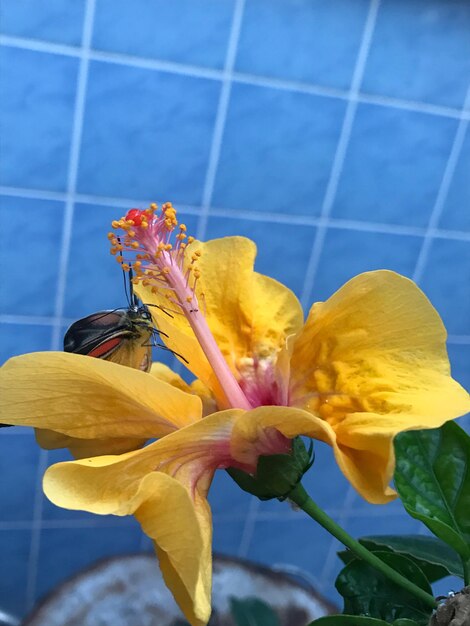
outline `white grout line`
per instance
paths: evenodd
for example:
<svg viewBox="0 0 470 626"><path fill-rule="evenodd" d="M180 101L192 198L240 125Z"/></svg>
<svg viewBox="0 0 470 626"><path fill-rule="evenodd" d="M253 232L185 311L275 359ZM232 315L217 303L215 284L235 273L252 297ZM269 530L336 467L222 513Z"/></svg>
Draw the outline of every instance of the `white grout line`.
<svg viewBox="0 0 470 626"><path fill-rule="evenodd" d="M59 273L56 296L53 330L51 345L52 349L59 349L62 326L67 272L71 241L74 206L83 123L89 63L89 54L91 43L95 6L95 0L87 0L83 24L81 53L77 79L77 84L67 182L67 190L60 256ZM37 482L34 507L33 520L36 525L32 532L28 571L28 575L26 595L26 605L28 610L32 608L35 602L37 581L43 504L42 485L42 476L48 464L48 452L42 449L38 466Z"/></svg>
<svg viewBox="0 0 470 626"><path fill-rule="evenodd" d="M466 95L465 103L462 110L462 115L459 123L456 132L447 163L443 175L440 186L433 209L431 213L428 225L420 251L413 275L413 280L418 283L422 280L424 272L430 253L433 237L443 212L450 187L459 159L462 149L466 133L469 126L469 120L464 117L464 111L470 104L470 85Z"/></svg>
<svg viewBox="0 0 470 626"><path fill-rule="evenodd" d="M309 262L307 267L301 301L305 309L310 301L314 283L326 234L327 226L326 221L331 213L344 163L358 104L358 96L363 77L381 0L371 0L359 50L352 78L348 102L330 175L320 213L321 222L316 231Z"/></svg>
<svg viewBox="0 0 470 626"><path fill-rule="evenodd" d="M0 521L0 532L4 531L19 530L36 530L69 528L73 529L100 528L123 528L121 527L135 528L135 524L132 523L130 518L100 519L100 516L96 516L96 519L75 519L68 520L64 519L54 520L44 520L37 522L32 520L4 521Z"/></svg>
<svg viewBox="0 0 470 626"><path fill-rule="evenodd" d="M303 94L343 100L348 100L348 91L343 89L335 88L316 84L297 81L260 75L254 75L235 71L232 75L232 81L239 84L255 86L277 90L286 91Z"/></svg>
<svg viewBox="0 0 470 626"><path fill-rule="evenodd" d="M470 335L449 335L447 338L447 343L453 345L470 345Z"/></svg>
<svg viewBox="0 0 470 626"><path fill-rule="evenodd" d="M96 516L94 518L80 519L68 519L47 520L43 519L37 522L30 520L18 520L12 521L0 520L0 531L23 530L31 530L38 527L42 529L71 528L106 528L125 527L136 528L133 518L127 517L118 518L110 516L106 517ZM305 521L305 517L301 511L294 511L282 509L278 511L259 511L252 517L252 521L267 522L284 522L288 524ZM247 520L247 514L227 513L225 514L214 515L213 520L214 524L230 524L234 522L239 523ZM408 515L402 510L396 510L388 511L386 507L378 507L374 513L374 517L381 518L387 517L394 518L402 518ZM370 518L370 509L352 509L348 514L348 519L361 519ZM344 513L344 509L327 509L326 513L332 517L338 518ZM151 541L144 533L141 542L145 547L147 543ZM260 502L254 497L253 502Z"/></svg>
<svg viewBox="0 0 470 626"><path fill-rule="evenodd" d="M216 175L220 158L223 137L227 116L231 92L232 82L232 74L236 58L237 49L240 35L245 4L245 0L237 0L234 9L224 68L223 79L211 144L208 166L205 179L200 217L199 217L196 237L200 240L204 239L206 231L208 218L213 195Z"/></svg>
<svg viewBox="0 0 470 626"><path fill-rule="evenodd" d="M287 224L316 227L323 224L326 228L395 235L423 237L428 233L434 238L470 242L470 232L445 229L431 229L431 231L425 227L419 227L330 217L326 219L304 215L287 215L280 213L229 209L218 207L211 207L210 214L215 217L222 217L228 219L239 219L277 224ZM146 206L156 199L128 198L111 197L77 193L71 195L75 205L80 204L94 206L99 205L126 209L132 206ZM69 196L65 193L5 186L0 186L0 195L7 196L40 200L65 202ZM201 206L181 205L177 207L180 214L199 216L202 210Z"/></svg>
<svg viewBox="0 0 470 626"><path fill-rule="evenodd" d="M80 57L80 48L78 47L54 43L41 40L5 35L0 35L0 45L7 47L18 48L30 51L41 52L58 55L68 56L76 58Z"/></svg>
<svg viewBox="0 0 470 626"><path fill-rule="evenodd" d="M246 516L242 535L237 553L239 557L245 558L248 556L251 543L260 506L260 500L255 496L251 496L249 508Z"/></svg>
<svg viewBox="0 0 470 626"><path fill-rule="evenodd" d="M463 111L452 107L448 107L422 102L402 99L375 94L369 94L362 92L358 96L359 103L368 104L391 108L443 117L458 119L462 117L470 120L470 107Z"/></svg>
<svg viewBox="0 0 470 626"><path fill-rule="evenodd" d="M232 72L232 82L294 92L333 98L349 101L353 100L362 103L438 116L459 119L463 116L459 109L422 102L403 99L377 94L363 93L359 92L354 96L345 90L304 82L239 72ZM90 50L89 59L97 61L172 73L195 78L203 78L224 81L224 70L188 65L164 60L147 58L100 50ZM3 35L0 35L0 45L34 51L80 58L82 50L78 47L51 43L40 40ZM470 119L470 107L462 113L466 119Z"/></svg>
<svg viewBox="0 0 470 626"><path fill-rule="evenodd" d="M0 323L5 324L37 325L38 326L53 326L55 323L55 317L37 316L18 315L4 314L6 315L0 314Z"/></svg>
<svg viewBox="0 0 470 626"><path fill-rule="evenodd" d="M332 538L330 542L330 547L321 573L319 577L322 581L331 577L333 569L335 565L336 555L338 548L343 545L335 538ZM357 495L354 489L350 486L346 494L343 508L336 521L340 526L344 528L346 522L351 517L352 505Z"/></svg>
<svg viewBox="0 0 470 626"><path fill-rule="evenodd" d="M114 64L136 68L146 69L181 75L191 78L198 78L218 81L222 79L223 73L221 70L183 64L175 62L134 56L111 52L94 50L90 56L93 61Z"/></svg>

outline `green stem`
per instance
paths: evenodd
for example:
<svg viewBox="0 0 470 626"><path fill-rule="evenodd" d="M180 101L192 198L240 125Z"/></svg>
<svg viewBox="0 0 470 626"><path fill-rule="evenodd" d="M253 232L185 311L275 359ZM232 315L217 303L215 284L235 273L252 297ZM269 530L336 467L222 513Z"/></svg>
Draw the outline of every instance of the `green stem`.
<svg viewBox="0 0 470 626"><path fill-rule="evenodd" d="M464 585L466 586L470 585L470 560L464 560L462 557L462 562L464 578Z"/></svg>
<svg viewBox="0 0 470 626"><path fill-rule="evenodd" d="M326 529L329 533L335 537L358 557L379 571L393 582L405 589L428 604L432 609L437 606L434 597L410 581L395 570L390 567L351 536L332 519L313 501L300 483L290 492L288 497L313 519Z"/></svg>

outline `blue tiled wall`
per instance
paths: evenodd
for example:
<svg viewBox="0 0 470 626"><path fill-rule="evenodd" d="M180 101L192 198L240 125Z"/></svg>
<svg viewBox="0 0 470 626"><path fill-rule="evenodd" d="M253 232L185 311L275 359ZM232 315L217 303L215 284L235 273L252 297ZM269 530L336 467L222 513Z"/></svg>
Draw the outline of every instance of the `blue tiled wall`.
<svg viewBox="0 0 470 626"><path fill-rule="evenodd" d="M258 269L288 284L305 302L326 298L348 278L364 270L387 267L415 278L429 295L450 330L449 352L456 378L470 387L470 2L458 0L133 0L3 0L0 19L0 127L2 146L0 193L2 292L0 300L1 362L15 354L58 347L68 321L99 309L123 305L122 278L106 247L109 222L129 207L169 199L179 207L190 231L204 238L243 233L259 245ZM0 561L0 608L22 614L61 580L102 556L150 548L132 521L55 509L39 492L40 477L47 464L65 458L63 452L40 453L30 433L13 427L0 433ZM254 503L221 473L212 492L215 549L280 566L293 565L304 570L322 592L335 599L336 545L325 533L279 502ZM404 515L398 502L385 507L370 507L350 490L325 446L318 445L315 468L306 479L310 491L353 533L419 532L419 525Z"/></svg>

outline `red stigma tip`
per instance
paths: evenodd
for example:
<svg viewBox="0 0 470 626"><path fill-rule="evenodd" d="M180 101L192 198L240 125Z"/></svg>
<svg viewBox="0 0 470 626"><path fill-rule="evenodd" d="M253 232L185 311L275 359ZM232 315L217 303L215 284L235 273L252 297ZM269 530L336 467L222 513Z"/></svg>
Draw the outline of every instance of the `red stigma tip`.
<svg viewBox="0 0 470 626"><path fill-rule="evenodd" d="M137 209L136 210L135 208L128 211L125 217L126 220L132 220L135 226L140 226L144 217L146 217L145 212L145 211Z"/></svg>

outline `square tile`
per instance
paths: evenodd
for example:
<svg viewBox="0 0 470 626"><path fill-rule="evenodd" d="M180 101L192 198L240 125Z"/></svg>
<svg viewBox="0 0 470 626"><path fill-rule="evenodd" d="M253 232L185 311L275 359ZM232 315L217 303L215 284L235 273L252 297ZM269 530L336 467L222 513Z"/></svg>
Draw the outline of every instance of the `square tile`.
<svg viewBox="0 0 470 626"><path fill-rule="evenodd" d="M39 450L31 433L27 435L15 434L1 437L0 474L1 478L0 485L0 522L23 521L32 521L37 479L37 470L39 455Z"/></svg>
<svg viewBox="0 0 470 626"><path fill-rule="evenodd" d="M239 548L242 540L245 524L243 520L231 521L226 520L222 521L215 520L213 528L213 552L219 554L233 556L237 556L239 552Z"/></svg>
<svg viewBox="0 0 470 626"><path fill-rule="evenodd" d="M233 0L147 0L134 0L131 4L126 0L98 0L95 17L93 43L95 49L127 54L213 68L223 68L230 31L234 6Z"/></svg>
<svg viewBox="0 0 470 626"><path fill-rule="evenodd" d="M85 4L84 0L75 0L71 2L67 0L3 0L1 9L0 30L4 34L53 42L58 43L78 46L81 42Z"/></svg>
<svg viewBox="0 0 470 626"><path fill-rule="evenodd" d="M52 330L51 326L0 323L0 365L11 357L30 352L43 351L51 349L52 335Z"/></svg>
<svg viewBox="0 0 470 626"><path fill-rule="evenodd" d="M66 188L78 66L78 59L39 52L4 47L0 49L1 88L0 99L1 103L0 130L3 154L9 157L2 159L0 170L1 185L62 191Z"/></svg>
<svg viewBox="0 0 470 626"><path fill-rule="evenodd" d="M384 0L380 8L361 90L366 92L448 106L461 107L464 102L470 71L470 4L464 0L455 0L443 2L439 0L415 0L410 2L391 0Z"/></svg>
<svg viewBox="0 0 470 626"><path fill-rule="evenodd" d="M28 567L31 538L31 530L18 530L0 530L0 559L3 564L8 564L8 567L2 567L0 571L0 586L1 592L0 597L1 609L5 611L9 612L18 617L22 617L25 610L26 596L26 587L28 572Z"/></svg>
<svg viewBox="0 0 470 626"><path fill-rule="evenodd" d="M452 592L455 593L459 591L463 588L463 583L462 579L453 576L449 576L437 582L432 585L433 593L435 597L446 595Z"/></svg>
<svg viewBox="0 0 470 626"><path fill-rule="evenodd" d="M257 521L254 530L247 557L252 560L268 565L279 567L286 566L296 566L311 576L318 577L329 552L330 542L330 534L320 526L299 512L297 520L291 517L280 520Z"/></svg>
<svg viewBox="0 0 470 626"><path fill-rule="evenodd" d="M53 316L58 278L63 219L64 204L59 202L29 199L16 197L0 196L0 219L3 224L9 224L10 232L15 234L15 245L4 244L0 248L0 266L4 268L14 267L15 271L4 271L2 278L2 297L0 301L0 313L12 315Z"/></svg>
<svg viewBox="0 0 470 626"><path fill-rule="evenodd" d="M371 513L361 516L350 517L344 522L344 527L347 532L355 538L376 535L401 535L418 534L423 528L422 524L405 513L394 515L389 515L385 513L386 507L376 505L372 506L366 503L367 509ZM372 510L376 510L374 515Z"/></svg>
<svg viewBox="0 0 470 626"><path fill-rule="evenodd" d="M157 197L177 203L197 204L201 202L221 82L98 62L91 62L90 69L78 182L78 192L116 197L151 199Z"/></svg>
<svg viewBox="0 0 470 626"><path fill-rule="evenodd" d="M72 319L78 319L98 311L127 307L123 273L119 265L110 253L110 245L107 235L111 230L111 222L121 217L126 211L122 209L95 205L77 204L74 211L72 236L65 294L65 317Z"/></svg>
<svg viewBox="0 0 470 626"><path fill-rule="evenodd" d="M335 515L344 508L347 495L350 489L350 484L340 470L335 460L332 448L322 442L314 441L314 452L315 456L313 465L303 478L302 483L309 494L323 509Z"/></svg>
<svg viewBox="0 0 470 626"><path fill-rule="evenodd" d="M449 334L457 334L470 335L470 242L441 239L435 239L432 243L429 256L420 285L441 316Z"/></svg>
<svg viewBox="0 0 470 626"><path fill-rule="evenodd" d="M91 566L99 560L122 554L127 554L139 551L140 531L137 527L128 524L126 520L121 519L121 524L115 527L75 528L65 528L43 529L41 535L37 583L37 598L40 598L70 577Z"/></svg>
<svg viewBox="0 0 470 626"><path fill-rule="evenodd" d="M468 391L470 391L470 344L452 344L448 344L448 351L451 368L452 377L456 380ZM470 434L470 412L465 416L461 417L458 421L459 425Z"/></svg>
<svg viewBox="0 0 470 626"><path fill-rule="evenodd" d="M470 344L454 344L450 343L448 346L448 352L451 365L451 372L453 377L463 386L468 390L470 390Z"/></svg>
<svg viewBox="0 0 470 626"><path fill-rule="evenodd" d="M437 196L444 170L447 163L458 124L458 120L373 105L360 105L357 111L332 212L333 217L414 226L426 226Z"/></svg>
<svg viewBox="0 0 470 626"><path fill-rule="evenodd" d="M236 62L236 71L312 83L346 89L349 88L361 40L369 5L367 0L351 2L347 0L337 0L333 3L325 3L320 0L251 0L246 3Z"/></svg>
<svg viewBox="0 0 470 626"><path fill-rule="evenodd" d="M255 86L236 84L233 85L212 203L215 207L311 215L319 214L338 140L346 103L333 99Z"/></svg>
<svg viewBox="0 0 470 626"><path fill-rule="evenodd" d="M445 201L444 208L439 223L440 228L465 231L470 231L470 177L468 173L470 166L470 129L468 126L459 159L451 181L448 193Z"/></svg>
<svg viewBox="0 0 470 626"><path fill-rule="evenodd" d="M421 245L422 239L414 236L401 236L388 234L338 229L330 228L327 232L318 270L315 277L311 302L325 300L347 281L359 273L379 269L389 269L408 276L412 276Z"/></svg>
<svg viewBox="0 0 470 626"><path fill-rule="evenodd" d="M249 494L243 491L232 479L225 471L221 470L215 473L208 497L214 519L214 523L218 522L223 523L228 520L236 519L243 522L247 514L251 498Z"/></svg>
<svg viewBox="0 0 470 626"><path fill-rule="evenodd" d="M305 274L315 233L315 228L308 226L300 226L262 221L245 220L230 216L225 217L209 217L206 239L235 235L245 236L251 239L257 244L258 252L255 264L256 271L267 275L280 281L292 290L300 298Z"/></svg>

